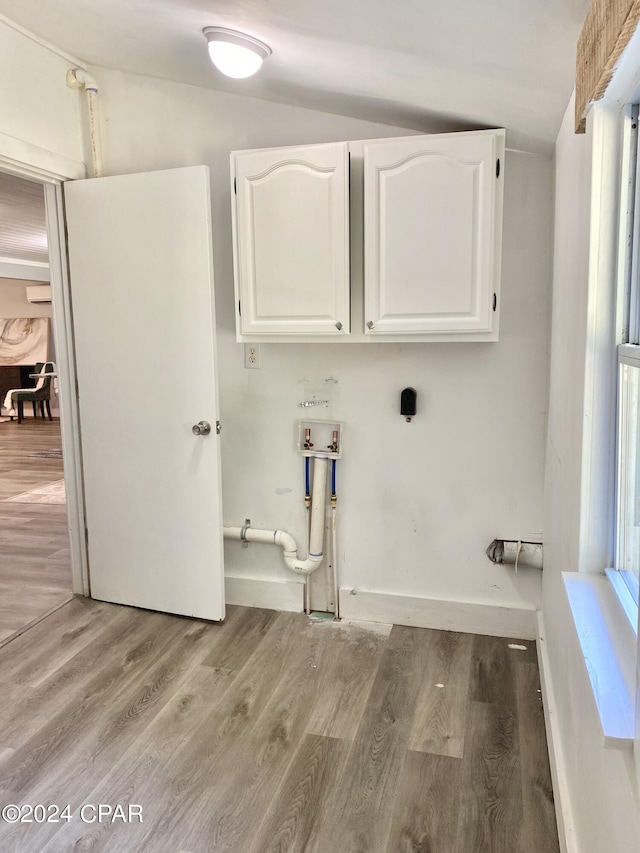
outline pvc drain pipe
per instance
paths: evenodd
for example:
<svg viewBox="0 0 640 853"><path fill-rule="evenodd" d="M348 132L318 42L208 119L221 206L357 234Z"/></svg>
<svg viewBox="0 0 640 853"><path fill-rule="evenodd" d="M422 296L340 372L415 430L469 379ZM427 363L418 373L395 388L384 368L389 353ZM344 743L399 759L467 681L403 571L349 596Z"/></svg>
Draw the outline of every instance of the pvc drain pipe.
<svg viewBox="0 0 640 853"><path fill-rule="evenodd" d="M306 559L299 558L296 540L287 532L279 529L273 530L258 529L247 526L243 527L223 527L223 535L225 539L278 545L282 547L284 560L287 567L298 574L309 575L318 568L324 558L324 517L328 458L317 457L314 461L314 468L309 545L309 552Z"/></svg>

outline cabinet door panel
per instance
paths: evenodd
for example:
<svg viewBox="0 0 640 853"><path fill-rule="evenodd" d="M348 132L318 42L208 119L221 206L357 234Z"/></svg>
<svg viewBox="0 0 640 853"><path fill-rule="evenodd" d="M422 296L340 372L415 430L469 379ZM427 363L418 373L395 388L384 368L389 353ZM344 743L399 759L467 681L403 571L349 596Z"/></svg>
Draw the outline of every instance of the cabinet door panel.
<svg viewBox="0 0 640 853"><path fill-rule="evenodd" d="M491 332L493 322L493 295L496 290L497 267L496 262L496 141L502 133L476 133L419 137L369 143L364 146L365 224L365 321L368 334L402 333Z"/></svg>
<svg viewBox="0 0 640 853"><path fill-rule="evenodd" d="M240 334L345 334L349 330L348 148L346 143L333 144L235 153L234 158L236 185L235 211L236 277L240 307Z"/></svg>

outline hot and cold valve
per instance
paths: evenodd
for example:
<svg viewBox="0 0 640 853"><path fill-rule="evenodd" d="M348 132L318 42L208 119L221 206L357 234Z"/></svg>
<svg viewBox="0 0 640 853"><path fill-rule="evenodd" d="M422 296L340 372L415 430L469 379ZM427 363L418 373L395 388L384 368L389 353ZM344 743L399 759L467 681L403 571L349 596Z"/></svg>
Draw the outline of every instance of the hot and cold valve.
<svg viewBox="0 0 640 853"><path fill-rule="evenodd" d="M306 457L320 457L336 459L341 457L342 443L342 424L337 422L316 420L312 421L299 421L299 430L298 450Z"/></svg>
<svg viewBox="0 0 640 853"><path fill-rule="evenodd" d="M304 436L304 441L303 445L304 449L309 450L315 446L311 440L311 428L306 427L304 431L305 435Z"/></svg>

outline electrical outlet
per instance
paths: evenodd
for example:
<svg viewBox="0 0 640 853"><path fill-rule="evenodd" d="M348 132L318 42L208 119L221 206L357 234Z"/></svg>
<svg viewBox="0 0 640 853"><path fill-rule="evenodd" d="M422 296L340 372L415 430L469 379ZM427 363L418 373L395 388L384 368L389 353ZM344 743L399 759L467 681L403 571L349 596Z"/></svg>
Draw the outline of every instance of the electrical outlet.
<svg viewBox="0 0 640 853"><path fill-rule="evenodd" d="M244 365L246 369L260 369L260 352L258 344L248 344L244 343Z"/></svg>

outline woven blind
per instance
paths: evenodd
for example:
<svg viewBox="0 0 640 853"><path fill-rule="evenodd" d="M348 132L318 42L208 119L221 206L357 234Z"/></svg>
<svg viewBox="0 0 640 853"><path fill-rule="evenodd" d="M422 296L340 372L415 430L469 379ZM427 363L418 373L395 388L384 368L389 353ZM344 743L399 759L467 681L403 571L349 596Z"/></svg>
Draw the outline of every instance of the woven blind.
<svg viewBox="0 0 640 853"><path fill-rule="evenodd" d="M602 97L610 81L618 59L634 32L640 20L640 0L593 0L578 41L576 65L576 133L584 133L586 124L585 115L589 103Z"/></svg>

